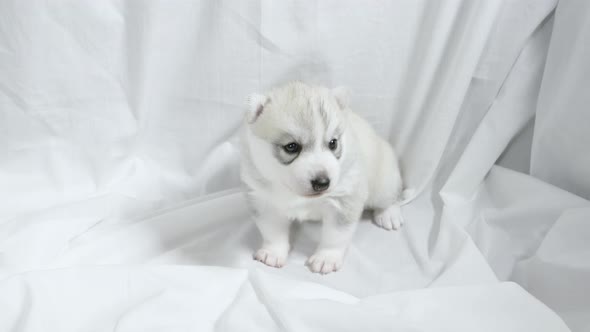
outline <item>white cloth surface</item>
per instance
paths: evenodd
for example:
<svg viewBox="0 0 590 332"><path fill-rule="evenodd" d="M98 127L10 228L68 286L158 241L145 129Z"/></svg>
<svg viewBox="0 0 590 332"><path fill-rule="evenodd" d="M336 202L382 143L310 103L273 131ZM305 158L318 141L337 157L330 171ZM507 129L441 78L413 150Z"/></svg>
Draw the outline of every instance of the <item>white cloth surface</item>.
<svg viewBox="0 0 590 332"><path fill-rule="evenodd" d="M587 173L590 168L590 129L590 113L588 109L590 98L588 91L590 71L590 48L587 46L590 42L590 1L562 1L558 7L552 39L540 94L535 124L530 167L531 174L553 184L590 200L590 178Z"/></svg>
<svg viewBox="0 0 590 332"><path fill-rule="evenodd" d="M544 75L562 62L551 35L572 31L558 14L553 20L554 0L492 1L388 1L367 5L352 1L144 1L0 1L0 199L0 331L259 331L263 330L314 331L586 331L590 329L589 260L590 202L525 174L492 165L538 112L555 115L554 106L541 104L551 87ZM237 130L242 117L244 97L294 78L352 90L352 106L398 149L406 186L412 194L403 210L406 224L400 232L385 232L364 219L357 231L341 272L325 276L313 274L303 266L318 240L318 224L303 224L296 229L293 250L284 269L271 269L250 259L260 240L239 188ZM532 143L509 148L502 164L527 163ZM582 131L582 107L577 108L563 121ZM543 120L545 138L561 124ZM532 141L533 152L546 147L535 131ZM553 73L550 80L580 79L574 75L563 78ZM531 155L531 168L544 160ZM565 171L554 164L553 175ZM589 175L579 167L575 176ZM569 5L576 1L561 1L558 7ZM581 63L585 49L575 60Z"/></svg>

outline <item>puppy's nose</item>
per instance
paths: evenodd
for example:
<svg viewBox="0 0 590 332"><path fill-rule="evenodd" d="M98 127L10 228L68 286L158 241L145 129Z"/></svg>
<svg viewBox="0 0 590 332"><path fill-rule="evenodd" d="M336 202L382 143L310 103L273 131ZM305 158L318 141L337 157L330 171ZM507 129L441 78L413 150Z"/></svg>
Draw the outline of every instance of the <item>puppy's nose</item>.
<svg viewBox="0 0 590 332"><path fill-rule="evenodd" d="M320 175L311 181L311 183L312 187L315 192L320 192L324 191L329 188L330 180L328 177L324 175Z"/></svg>

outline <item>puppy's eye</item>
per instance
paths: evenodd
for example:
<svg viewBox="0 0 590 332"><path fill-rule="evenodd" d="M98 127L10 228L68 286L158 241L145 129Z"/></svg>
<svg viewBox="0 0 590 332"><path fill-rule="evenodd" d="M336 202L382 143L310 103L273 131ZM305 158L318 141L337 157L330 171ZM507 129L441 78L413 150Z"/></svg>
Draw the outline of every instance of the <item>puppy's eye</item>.
<svg viewBox="0 0 590 332"><path fill-rule="evenodd" d="M292 142L288 144L283 146L284 151L290 154L294 154L299 152L301 148L299 144L294 142Z"/></svg>
<svg viewBox="0 0 590 332"><path fill-rule="evenodd" d="M335 150L337 149L338 145L338 140L336 139L332 139L329 143L328 145L330 150L334 151Z"/></svg>

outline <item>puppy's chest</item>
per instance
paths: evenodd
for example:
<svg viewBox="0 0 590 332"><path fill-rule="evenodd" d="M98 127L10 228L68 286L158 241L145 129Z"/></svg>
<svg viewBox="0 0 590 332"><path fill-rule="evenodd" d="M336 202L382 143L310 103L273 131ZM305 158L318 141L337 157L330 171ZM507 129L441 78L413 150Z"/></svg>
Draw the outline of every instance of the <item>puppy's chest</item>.
<svg viewBox="0 0 590 332"><path fill-rule="evenodd" d="M296 206L285 209L285 213L288 219L292 220L303 221L307 221L311 220L318 221L323 219L322 209L318 207L314 206Z"/></svg>
<svg viewBox="0 0 590 332"><path fill-rule="evenodd" d="M258 192L257 199L273 206L274 210L279 212L281 215L290 220L305 221L320 221L326 217L330 213L334 213L338 205L333 198L324 197L320 198L312 199L300 197L288 193L280 192Z"/></svg>
<svg viewBox="0 0 590 332"><path fill-rule="evenodd" d="M320 200L313 200L313 201L302 199L291 199L289 200L284 200L277 202L276 206L282 213L285 217L291 220L304 221L308 221L313 220L318 221L323 219L327 210L329 209L327 202Z"/></svg>

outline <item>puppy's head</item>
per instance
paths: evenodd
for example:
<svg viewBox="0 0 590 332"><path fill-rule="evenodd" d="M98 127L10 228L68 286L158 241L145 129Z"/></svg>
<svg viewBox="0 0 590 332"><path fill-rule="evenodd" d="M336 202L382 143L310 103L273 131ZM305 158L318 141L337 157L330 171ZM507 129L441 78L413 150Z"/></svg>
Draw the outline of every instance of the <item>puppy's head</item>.
<svg viewBox="0 0 590 332"><path fill-rule="evenodd" d="M302 83L292 83L274 90L265 95L254 94L249 97L249 108L246 120L252 135L250 146L255 164L263 176L275 184L279 184L298 195L311 197L321 195L330 191L339 181L342 156L345 152L347 108L345 90L341 88L331 89L309 86Z"/></svg>

